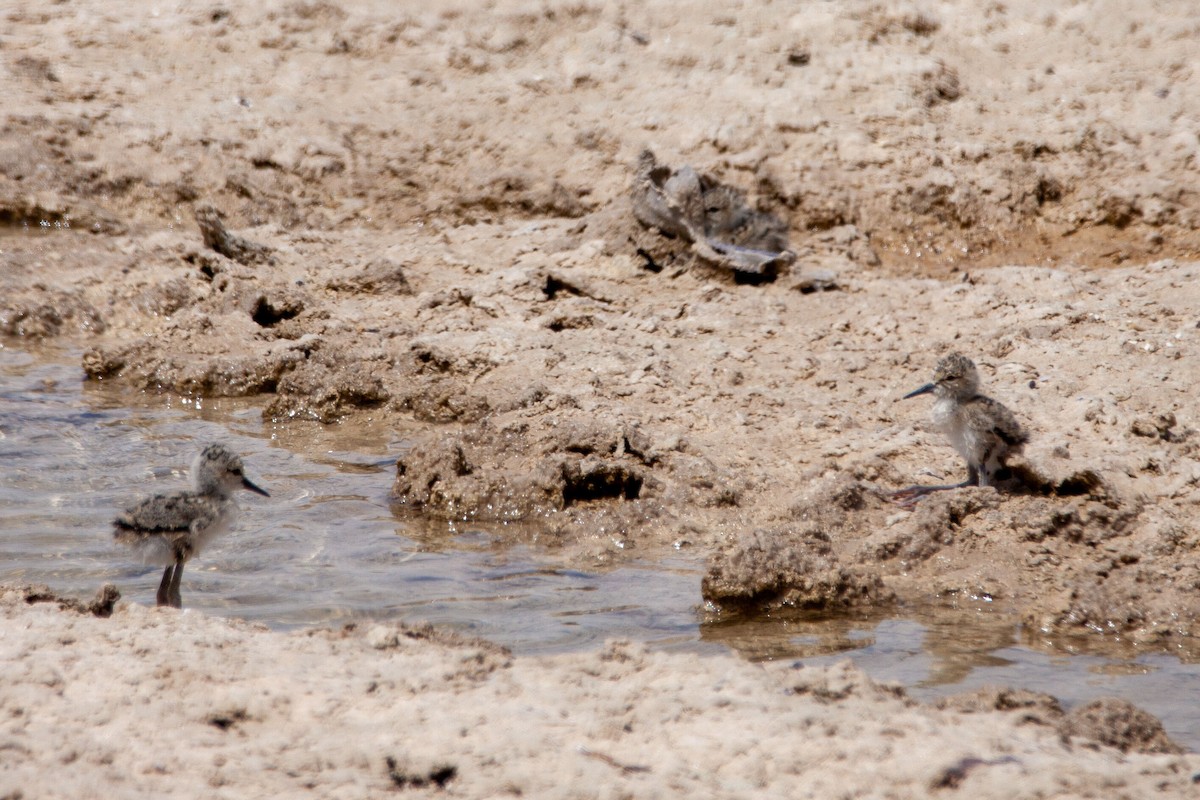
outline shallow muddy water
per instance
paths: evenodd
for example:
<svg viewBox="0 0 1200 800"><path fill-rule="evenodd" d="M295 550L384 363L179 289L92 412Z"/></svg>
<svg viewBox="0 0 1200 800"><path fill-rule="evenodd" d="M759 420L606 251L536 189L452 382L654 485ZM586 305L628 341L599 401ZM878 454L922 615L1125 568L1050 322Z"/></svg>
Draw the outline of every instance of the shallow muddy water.
<svg viewBox="0 0 1200 800"><path fill-rule="evenodd" d="M45 582L60 591L89 596L104 582L114 582L127 600L152 604L162 568L143 565L112 540L110 522L122 508L148 494L186 487L191 460L205 443L220 440L242 455L249 476L272 493L270 499L240 492L236 529L188 564L182 587L185 608L255 620L276 628L348 622L358 618L401 618L447 624L504 643L519 652L547 652L622 635L667 642L695 640L696 618L688 603L698 597L698 566L687 562L635 564L595 573L567 569L545 554L494 545L486 529L417 521L388 503L395 458L405 445L399 437L368 423L328 427L311 424L274 425L262 422L259 406L247 401L132 395L120 388L81 382L79 354L49 351L36 354L0 347L0 458L6 466L0 481L0 582ZM661 611L679 607L674 617Z"/></svg>
<svg viewBox="0 0 1200 800"><path fill-rule="evenodd" d="M0 343L0 582L43 582L61 592L90 597L103 582L114 582L127 600L152 604L161 570L141 565L111 540L110 521L122 507L147 494L187 486L187 468L203 443L219 439L243 455L250 477L271 491L270 499L246 493L238 499L242 512L236 530L189 564L183 583L184 606L197 612L240 617L280 629L382 618L437 622L487 638L527 655L594 646L608 638L634 638L664 648L704 652L732 649L751 659L799 659L815 665L849 657L878 679L900 681L924 699L996 683L1049 692L1069 705L1109 694L1125 697L1160 717L1177 741L1200 750L1200 707L1178 700L1200 693L1200 668L1159 653L1121 659L1075 652L1027 637L1003 610L990 607L906 611L902 618L713 620L699 607L702 561L686 555L590 570L568 567L549 550L499 545L485 526L421 522L389 504L394 459L406 447L402 434L365 421L333 426L264 424L257 403L241 400L192 400L176 396L132 394L123 388L82 382L78 351L20 348Z"/></svg>

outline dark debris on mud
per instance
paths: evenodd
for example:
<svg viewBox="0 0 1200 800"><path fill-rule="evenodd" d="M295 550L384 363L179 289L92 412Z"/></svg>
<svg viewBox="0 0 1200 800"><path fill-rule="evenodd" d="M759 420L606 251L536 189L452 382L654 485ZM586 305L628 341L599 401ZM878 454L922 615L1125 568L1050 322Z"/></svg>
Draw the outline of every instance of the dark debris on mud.
<svg viewBox="0 0 1200 800"><path fill-rule="evenodd" d="M104 618L111 617L116 603L121 597L120 591L113 584L104 584L89 603L77 598L60 594L44 584L28 584L15 587L26 604L47 603L56 603L61 610Z"/></svg>

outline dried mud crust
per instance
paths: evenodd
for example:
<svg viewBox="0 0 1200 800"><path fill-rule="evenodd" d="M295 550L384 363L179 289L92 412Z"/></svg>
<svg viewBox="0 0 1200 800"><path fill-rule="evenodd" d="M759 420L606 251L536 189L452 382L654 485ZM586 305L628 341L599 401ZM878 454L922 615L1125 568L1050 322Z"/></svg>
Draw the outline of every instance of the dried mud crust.
<svg viewBox="0 0 1200 800"><path fill-rule="evenodd" d="M411 447L399 457L394 495L401 506L448 519L537 521L539 533L518 525L501 534L564 546L582 558L613 559L632 549L692 544L714 554L703 590L714 608L742 611L794 606L832 611L938 597L957 603L982 596L1015 604L1031 627L1058 635L1079 631L1190 651L1200 612L1194 588L1197 551L1190 523L1196 441L1182 396L1191 369L1174 355L1195 337L1194 328L1176 308L1194 266L1163 263L1151 269L1090 275L1032 268L981 272L968 285L911 281L847 269L838 290L811 295L784 285L743 286L694 271L652 272L620 249L621 236L638 225L629 219L608 228L545 220L538 228L445 228L438 244L411 230L382 246L370 239L316 237L275 246L275 265L242 265L178 235L158 238L118 281L101 287L64 268L65 290L102 312L106 335L83 358L88 376L151 390L224 395L267 394L266 418L333 421L353 412L405 427ZM941 436L926 429L926 409L893 401L950 348L976 353L991 393L1014 407L1035 434L1029 452L1001 492L971 489L934 495L907 512L884 499L931 467L952 474L963 467ZM926 354L928 316L949 305L960 310L959 340L941 340ZM461 253L512 265L489 270ZM1136 396L1122 392L1129 381L1143 388Z"/></svg>
<svg viewBox="0 0 1200 800"><path fill-rule="evenodd" d="M0 139L0 224L18 226L68 218L87 230L109 231L129 221L172 221L178 205L207 197L238 220L327 228L348 220L378 227L437 216L468 224L514 216L579 217L601 208L624 191L624 168L652 138L698 167L722 163L796 232L818 232L848 224L868 233L885 265L905 273L1048 258L1094 261L1194 256L1199 246L1200 205L1189 186L1199 144L1187 121L1197 90L1177 64L1186 63L1192 8L1183 0L1106 22L1091 2L1062 7L1023 0L985 14L963 0L936 11L905 3L873 3L788 13L753 4L731 17L697 1L627 9L582 3L533 10L511 1L491 9L349 6L316 24L307 4L270 2L234 13L171 12L165 29L146 21L144 37L131 40L116 21L97 23L88 5L12 19L13 46L5 64L12 92ZM154 61L169 52L179 70L147 70L138 86L119 85L103 67L126 54ZM43 26L89 42L87 52L33 50ZM117 105L159 111L145 126L109 112ZM344 87L372 63L389 65L374 79L347 93ZM294 102L295 85L275 78L283 61L303 85L304 105ZM1123 53L1121 75L1092 53ZM197 112L196 92L222 98ZM213 65L212 50L237 54ZM195 91L177 92L180 73ZM88 212L102 206L113 222Z"/></svg>

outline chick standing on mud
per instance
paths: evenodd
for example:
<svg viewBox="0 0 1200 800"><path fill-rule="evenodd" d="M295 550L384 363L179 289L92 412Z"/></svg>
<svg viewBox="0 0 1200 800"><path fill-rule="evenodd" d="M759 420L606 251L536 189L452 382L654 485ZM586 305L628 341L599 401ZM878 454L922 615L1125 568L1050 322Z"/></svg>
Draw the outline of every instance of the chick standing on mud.
<svg viewBox="0 0 1200 800"><path fill-rule="evenodd" d="M947 436L955 449L967 462L968 478L959 484L908 487L893 494L893 499L905 505L911 505L930 492L974 486L993 486L996 474L1005 464L1006 457L1020 452L1029 436L1006 406L980 393L980 379L975 363L957 351L944 357L935 366L934 380L902 397L908 399L931 392L937 398L932 410L932 420Z"/></svg>

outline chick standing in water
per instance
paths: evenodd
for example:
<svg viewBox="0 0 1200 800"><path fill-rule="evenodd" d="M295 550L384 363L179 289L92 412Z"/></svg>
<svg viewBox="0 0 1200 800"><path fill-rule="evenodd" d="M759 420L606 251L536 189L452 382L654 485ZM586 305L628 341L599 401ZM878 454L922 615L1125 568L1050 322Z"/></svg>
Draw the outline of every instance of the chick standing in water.
<svg viewBox="0 0 1200 800"><path fill-rule="evenodd" d="M911 505L930 492L973 486L993 486L997 471L1004 467L1007 456L1020 452L1029 438L1010 410L1000 403L979 393L980 381L976 365L961 353L951 353L937 362L933 381L906 395L903 400L932 392L937 397L932 412L932 420L949 438L953 446L967 462L969 476L962 483L932 486L914 486L893 493L893 499L904 505Z"/></svg>
<svg viewBox="0 0 1200 800"><path fill-rule="evenodd" d="M240 487L267 497L269 493L246 478L241 458L221 444L211 444L202 451L193 464L191 473L195 490L154 495L129 508L114 521L114 535L117 541L136 548L144 563L164 565L165 569L157 594L157 604L182 608L180 585L184 564L213 539L229 530L238 512L231 495Z"/></svg>

